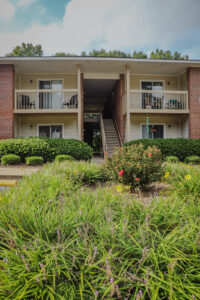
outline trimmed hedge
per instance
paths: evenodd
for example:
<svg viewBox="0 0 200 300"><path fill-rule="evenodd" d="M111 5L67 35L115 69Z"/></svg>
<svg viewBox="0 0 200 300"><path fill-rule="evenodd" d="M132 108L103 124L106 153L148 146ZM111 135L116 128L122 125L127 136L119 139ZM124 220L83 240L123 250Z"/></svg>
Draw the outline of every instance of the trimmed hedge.
<svg viewBox="0 0 200 300"><path fill-rule="evenodd" d="M147 139L133 140L124 144L124 146L128 146L134 144L138 144L142 143L146 149L149 146L153 146L153 145L160 149L162 154L164 157L169 156L176 156L178 157L180 161L184 161L185 157L193 155L200 156L200 139L192 139L179 138L175 139Z"/></svg>
<svg viewBox="0 0 200 300"><path fill-rule="evenodd" d="M66 161L71 161L75 159L70 155L61 154L63 155L58 155L55 157L55 161L59 162Z"/></svg>
<svg viewBox="0 0 200 300"><path fill-rule="evenodd" d="M166 159L167 162L172 163L178 163L179 162L179 158L176 156L167 156Z"/></svg>
<svg viewBox="0 0 200 300"><path fill-rule="evenodd" d="M45 138L34 138L14 139L0 140L0 157L7 154L14 154L19 156L24 163L26 157L34 156L38 156L43 157L44 162L49 161L53 161L57 155L63 154L70 155L77 160L91 160L93 153L92 148L85 142L73 139Z"/></svg>
<svg viewBox="0 0 200 300"><path fill-rule="evenodd" d="M6 154L8 155L3 155L1 158L1 164L6 166L7 165L13 165L20 164L21 162L21 160L19 156L18 155L10 154Z"/></svg>
<svg viewBox="0 0 200 300"><path fill-rule="evenodd" d="M65 154L68 155L72 156L74 159L79 160L91 160L91 159L93 155L93 151L91 147L85 142L78 140L72 139L52 138L40 138L43 140L48 143L49 146L51 150L49 153L48 158L49 161L53 161L57 155Z"/></svg>
<svg viewBox="0 0 200 300"><path fill-rule="evenodd" d="M42 165L44 162L43 157L37 156L30 156L32 157L27 157L25 158L27 166L28 165Z"/></svg>
<svg viewBox="0 0 200 300"><path fill-rule="evenodd" d="M184 162L188 164L194 164L192 165L199 164L200 164L200 157L199 156L191 155L193 156L189 156L185 157Z"/></svg>

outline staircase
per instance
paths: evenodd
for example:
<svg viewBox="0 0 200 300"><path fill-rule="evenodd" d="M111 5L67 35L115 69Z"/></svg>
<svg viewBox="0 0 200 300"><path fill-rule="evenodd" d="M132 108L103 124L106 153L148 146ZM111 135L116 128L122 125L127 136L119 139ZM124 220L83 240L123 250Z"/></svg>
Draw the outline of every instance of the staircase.
<svg viewBox="0 0 200 300"><path fill-rule="evenodd" d="M105 136L106 152L110 155L112 154L116 147L120 147L120 145L118 135L116 128L116 127L113 120L111 119L103 119L103 124Z"/></svg>

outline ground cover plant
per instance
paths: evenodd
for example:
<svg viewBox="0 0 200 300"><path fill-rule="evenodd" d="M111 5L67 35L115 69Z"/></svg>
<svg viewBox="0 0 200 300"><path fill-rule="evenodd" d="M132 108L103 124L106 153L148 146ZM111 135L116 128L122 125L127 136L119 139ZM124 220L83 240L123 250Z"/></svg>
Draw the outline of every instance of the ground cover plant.
<svg viewBox="0 0 200 300"><path fill-rule="evenodd" d="M103 169L108 178L109 178L115 182L122 183L126 185L130 185L131 189L133 190L136 188L144 189L148 187L152 183L159 180L161 177L163 172L162 169L162 159L161 152L155 146L144 149L144 146L142 144L136 145L131 145L128 147L123 147L115 151L112 156L107 156Z"/></svg>
<svg viewBox="0 0 200 300"><path fill-rule="evenodd" d="M25 160L27 165L42 165L44 163L43 158L44 157L36 156L29 156L31 157L26 157Z"/></svg>
<svg viewBox="0 0 200 300"><path fill-rule="evenodd" d="M18 155L10 154L6 154L8 155L3 155L1 158L1 164L5 166L10 165L14 165L19 164L21 163L21 159Z"/></svg>
<svg viewBox="0 0 200 300"><path fill-rule="evenodd" d="M175 299L200 299L200 259L199 234L200 202L178 197L176 193L174 195L155 197L147 203L129 193L117 190L115 185L102 187L90 188L89 184L105 180L100 166L82 162L49 163L36 174L22 180L17 187L2 195L0 217L0 299ZM190 175L197 167L186 166L179 164L165 164L165 181L173 177L179 171L179 176Z"/></svg>

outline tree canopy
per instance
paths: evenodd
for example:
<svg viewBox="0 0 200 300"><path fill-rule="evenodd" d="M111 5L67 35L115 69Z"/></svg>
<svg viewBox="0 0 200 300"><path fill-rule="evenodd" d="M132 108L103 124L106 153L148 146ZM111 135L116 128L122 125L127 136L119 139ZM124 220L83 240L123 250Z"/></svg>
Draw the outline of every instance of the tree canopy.
<svg viewBox="0 0 200 300"><path fill-rule="evenodd" d="M17 45L17 46L13 48L12 52L11 52L5 55L7 56L18 57L18 56L25 57L39 57L43 56L43 52L42 47L40 44L34 46L32 43L22 43L21 45Z"/></svg>
<svg viewBox="0 0 200 300"><path fill-rule="evenodd" d="M150 59L155 59L172 60L188 60L189 58L189 56L187 55L180 55L182 54L176 51L173 53L169 50L163 51L165 50L159 49L161 50L157 49L156 50L151 52L149 56Z"/></svg>

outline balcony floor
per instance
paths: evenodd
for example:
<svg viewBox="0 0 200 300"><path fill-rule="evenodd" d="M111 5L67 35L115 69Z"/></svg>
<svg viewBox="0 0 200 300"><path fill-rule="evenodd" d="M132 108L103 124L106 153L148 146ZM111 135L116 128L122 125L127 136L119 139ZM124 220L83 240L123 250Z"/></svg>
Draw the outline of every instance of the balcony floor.
<svg viewBox="0 0 200 300"><path fill-rule="evenodd" d="M130 109L129 111L130 113L147 114L189 114L189 110L171 109Z"/></svg>
<svg viewBox="0 0 200 300"><path fill-rule="evenodd" d="M74 113L78 113L78 109L14 109L14 114L53 114L57 113L59 114L63 114L70 113L68 114Z"/></svg>

